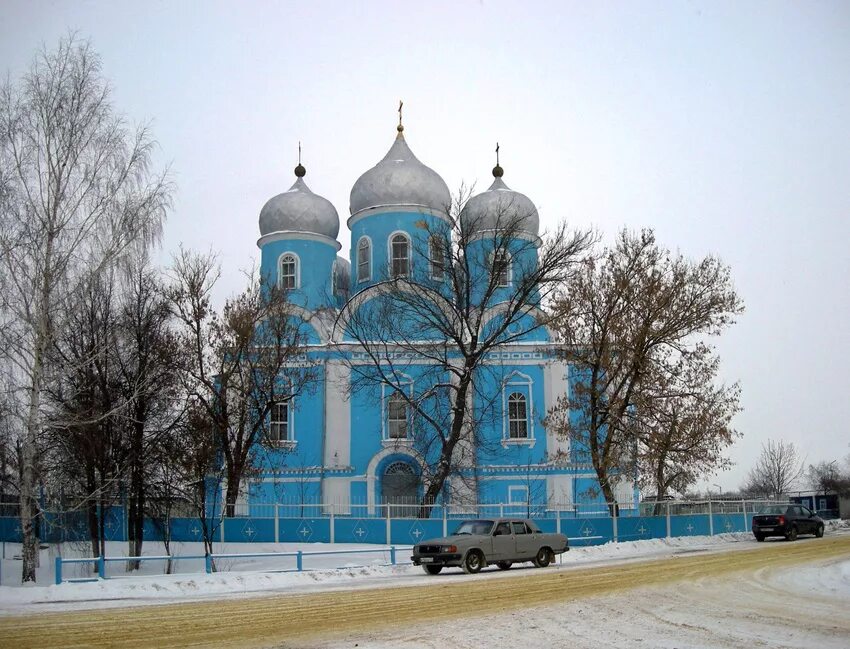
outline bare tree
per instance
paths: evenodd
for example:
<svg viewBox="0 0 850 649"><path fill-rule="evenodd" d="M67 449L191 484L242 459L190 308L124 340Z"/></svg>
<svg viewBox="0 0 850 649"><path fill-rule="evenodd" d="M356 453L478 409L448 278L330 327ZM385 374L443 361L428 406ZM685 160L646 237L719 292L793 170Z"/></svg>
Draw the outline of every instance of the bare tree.
<svg viewBox="0 0 850 649"><path fill-rule="evenodd" d="M751 493L757 493L779 499L783 497L796 486L799 480L803 477L805 468L804 459L797 448L793 443L782 440L776 441L770 439L763 443L761 453L755 464L749 471L744 491Z"/></svg>
<svg viewBox="0 0 850 649"><path fill-rule="evenodd" d="M109 87L102 77L100 61L89 45L71 36L61 41L56 51L41 50L18 86L7 80L0 88L0 199L0 310L3 314L2 345L8 373L16 388L15 397L22 403L20 426L22 461L20 493L23 542L23 582L34 581L38 554L33 518L33 499L37 478L38 437L43 424L42 393L47 376L46 354L63 324L62 297L75 293L77 281L111 265L133 246L151 241L159 233L171 190L163 174L150 174L150 159L153 143L146 127L132 131L112 107Z"/></svg>
<svg viewBox="0 0 850 649"><path fill-rule="evenodd" d="M687 354L699 344L698 336L716 335L733 322L734 316L742 311L742 304L732 286L729 268L711 256L695 262L674 254L658 244L651 230L633 233L623 230L613 246L598 259L588 259L582 271L565 283L554 305L555 330L564 346L561 356L573 367L574 377L569 394L562 396L546 418L548 424L573 441L573 452L581 460L592 463L605 501L611 504L612 516L617 514L614 491L615 481L632 475L638 458L638 439L635 433L634 417L641 417L640 398L651 386L650 377L659 373L652 366L674 353Z"/></svg>
<svg viewBox="0 0 850 649"><path fill-rule="evenodd" d="M462 189L447 211L453 218L436 226L421 221L418 234L412 238L409 268L394 263L385 270L376 272L378 283L352 297L341 313L336 325L352 345L343 345L344 351L357 351L356 358L347 353L342 355L351 372L350 391L386 391L412 430L406 432L425 461L419 517L427 517L450 476L469 480L475 454L481 450L483 425L497 416L492 384L499 383L500 366L488 364L488 355L507 344L523 340L549 323L542 308L558 286L569 278L594 238L590 232L570 232L564 224L540 239L525 232L527 215L511 204L501 205L498 213L460 219L469 192ZM411 375L416 377L414 391L409 384Z"/></svg>
<svg viewBox="0 0 850 649"><path fill-rule="evenodd" d="M842 469L837 460L825 461L816 464L810 465L807 470L807 475L808 481L811 487L816 490L823 493L832 492L839 494L846 494L850 493L850 470Z"/></svg>
<svg viewBox="0 0 850 649"><path fill-rule="evenodd" d="M303 323L295 317L284 290L269 285L263 280L252 279L247 290L226 303L220 316L211 306L211 291L219 275L214 256L181 252L173 264L174 284L170 293L171 304L179 324L178 340L182 355L181 380L191 404L203 410L216 435L225 470L226 488L225 503L227 516L232 516L243 480L251 475L264 444L273 445L278 441L270 439L269 416L275 403L292 403L300 393L313 387L315 364L308 359L304 346L306 335Z"/></svg>
<svg viewBox="0 0 850 649"><path fill-rule="evenodd" d="M698 344L694 350L651 364L651 372L636 398L636 405L632 413L633 433L638 441L639 478L641 483L652 488L658 501L663 500L671 490L683 493L700 478L732 464L722 453L740 436L731 426L732 419L739 410L740 389L736 383L730 386L715 383L720 361L708 348Z"/></svg>
<svg viewBox="0 0 850 649"><path fill-rule="evenodd" d="M177 341L170 329L171 321L170 307L159 274L150 267L147 257L143 255L122 269L121 278L122 295L118 306L115 356L122 401L125 407L120 422L124 436L125 455L123 459L122 482L126 484L128 508L128 539L130 556L140 556L142 552L148 484L159 477L160 481L169 474L171 459L158 451L168 441L180 417L184 403L178 396L177 366L171 357ZM140 564L138 560L130 562L129 569L138 569Z"/></svg>

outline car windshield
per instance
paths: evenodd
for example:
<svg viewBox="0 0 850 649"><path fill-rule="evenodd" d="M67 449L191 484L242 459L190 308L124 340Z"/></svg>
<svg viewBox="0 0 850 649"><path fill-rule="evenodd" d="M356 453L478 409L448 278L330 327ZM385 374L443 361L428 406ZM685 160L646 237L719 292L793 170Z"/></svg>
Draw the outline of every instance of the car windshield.
<svg viewBox="0 0 850 649"><path fill-rule="evenodd" d="M761 514L770 515L778 515L785 514L788 506L782 505L771 505L763 508L760 512Z"/></svg>
<svg viewBox="0 0 850 649"><path fill-rule="evenodd" d="M457 535L488 535L492 528L494 522L491 520L469 520L461 523L452 534Z"/></svg>

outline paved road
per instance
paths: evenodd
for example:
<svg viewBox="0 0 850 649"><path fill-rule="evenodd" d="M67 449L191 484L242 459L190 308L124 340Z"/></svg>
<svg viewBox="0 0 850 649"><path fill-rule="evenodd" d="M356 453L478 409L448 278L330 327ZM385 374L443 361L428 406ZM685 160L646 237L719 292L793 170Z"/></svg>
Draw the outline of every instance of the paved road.
<svg viewBox="0 0 850 649"><path fill-rule="evenodd" d="M680 555L674 558L592 568L561 567L519 572L508 579L493 579L482 573L474 579L454 580L451 576L423 577L423 585L327 592L305 595L275 596L132 608L45 614L0 618L0 646L21 649L40 647L61 648L142 647L146 648L211 647L222 648L299 647L318 644L331 647L336 640L348 646L355 646L346 640L364 633L369 636L423 622L522 611L555 603L568 603L590 597L613 594L639 587L690 584L708 578L731 577L800 563L850 558L850 535L835 536L789 543L768 543L745 550L710 554ZM839 621L850 635L850 620Z"/></svg>

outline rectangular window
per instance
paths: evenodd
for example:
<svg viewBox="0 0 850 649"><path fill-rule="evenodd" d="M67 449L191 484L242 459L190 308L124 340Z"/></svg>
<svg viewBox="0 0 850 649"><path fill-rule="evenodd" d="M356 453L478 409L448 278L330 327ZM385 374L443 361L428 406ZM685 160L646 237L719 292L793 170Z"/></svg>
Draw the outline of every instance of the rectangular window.
<svg viewBox="0 0 850 649"><path fill-rule="evenodd" d="M496 287L509 287L511 278L510 275L510 268L511 264L510 257L506 251L499 251L493 255L493 272L496 277Z"/></svg>
<svg viewBox="0 0 850 649"><path fill-rule="evenodd" d="M528 487L524 486L509 486L508 491L509 504L526 504L528 500Z"/></svg>
<svg viewBox="0 0 850 649"><path fill-rule="evenodd" d="M406 439L408 432L408 408L403 396L395 393L389 398L388 405L387 421L388 423L388 437L391 439Z"/></svg>
<svg viewBox="0 0 850 649"><path fill-rule="evenodd" d="M272 442L286 442L291 441L289 425L289 417L290 403L288 399L285 401L277 402L272 405L270 419L270 426L269 437Z"/></svg>

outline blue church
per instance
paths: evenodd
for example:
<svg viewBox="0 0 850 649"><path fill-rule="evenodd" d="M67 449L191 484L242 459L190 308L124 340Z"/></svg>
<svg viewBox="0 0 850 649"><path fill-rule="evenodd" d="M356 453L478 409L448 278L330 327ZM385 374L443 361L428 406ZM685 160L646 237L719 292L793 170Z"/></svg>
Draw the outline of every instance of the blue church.
<svg viewBox="0 0 850 649"><path fill-rule="evenodd" d="M306 355L318 370L314 388L272 406L263 470L243 488L242 504L250 512L264 503L331 504L337 514L380 516L386 503L396 506L395 514L406 515L425 495L440 453L417 439L410 398L438 400L439 390L453 380L431 353L421 353L410 344L394 348L389 335L397 327L428 328L409 312L381 313L380 299L387 282L402 278L444 298L446 250L459 230L469 233L468 249L487 259L487 242L499 233L505 205L523 216L514 223L506 248L513 257L499 268L496 278L468 273L466 292L474 298L482 282L494 287L487 313L498 320L501 301L513 300L520 267L537 264L539 216L532 200L507 186L497 159L492 186L467 200L454 223L450 190L438 173L419 161L408 146L400 121L395 139L384 158L358 178L351 189L347 226L351 233L350 262L340 255L338 210L328 200L312 192L305 181L306 170L299 161L291 188L267 200L259 215L261 272L267 280L287 289L293 311L307 333ZM462 510L497 503L521 513L571 508L575 503L602 502L593 468L570 444L543 425L546 413L576 378L568 365L556 355L547 328L530 326L526 335L506 337L506 342L488 351L468 400L477 428L455 448L455 467L432 502ZM374 351L363 344L369 324L384 322L384 332L378 332L387 369L375 364ZM636 502L635 482L623 479L615 490L622 504ZM380 380L364 381L366 372L391 377L383 385ZM434 233L447 234L444 245Z"/></svg>

